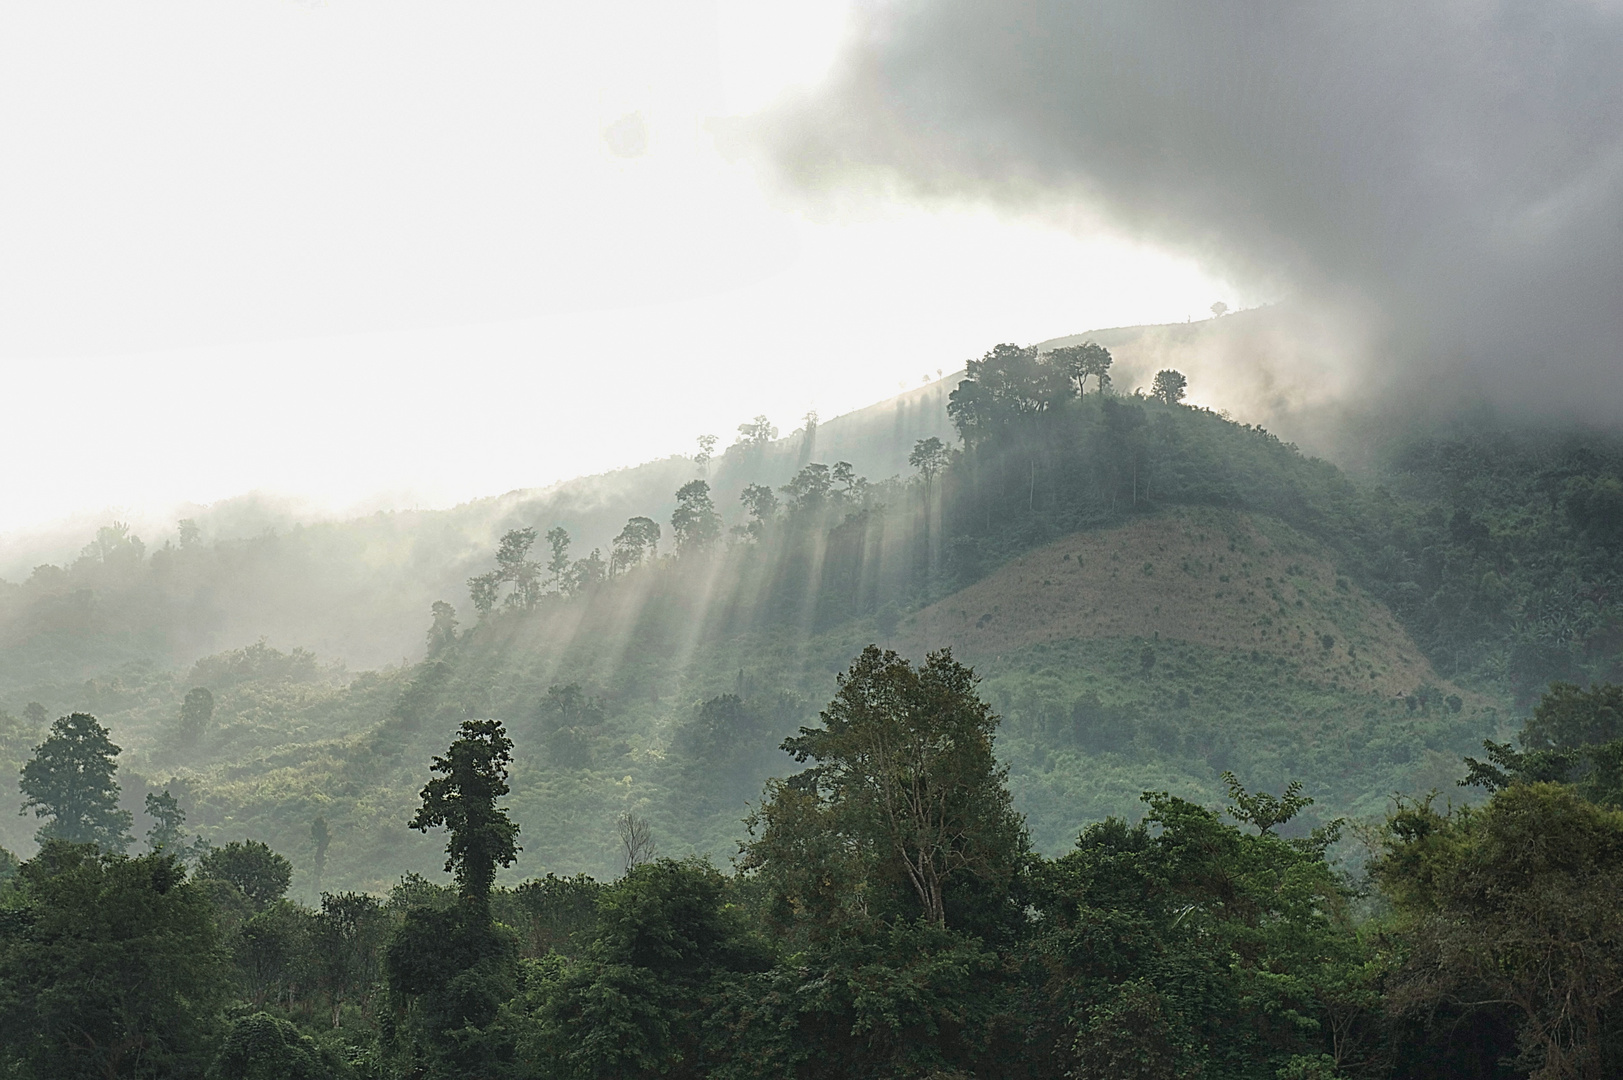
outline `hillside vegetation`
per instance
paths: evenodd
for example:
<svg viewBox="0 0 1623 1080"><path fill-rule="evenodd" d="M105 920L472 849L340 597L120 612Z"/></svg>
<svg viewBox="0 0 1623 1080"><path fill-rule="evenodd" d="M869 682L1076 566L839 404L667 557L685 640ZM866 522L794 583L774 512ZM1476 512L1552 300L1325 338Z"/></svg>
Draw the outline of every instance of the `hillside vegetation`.
<svg viewBox="0 0 1623 1080"><path fill-rule="evenodd" d="M315 888L314 819L331 828L325 885L379 890L404 872L432 872L434 846L396 828L415 791L415 765L468 716L499 716L514 732L514 812L531 837L514 874L611 870L616 816L633 810L651 822L663 851L731 856L747 806L789 762L776 745L815 717L837 674L867 642L893 643L915 658L948 644L975 666L1004 721L1000 745L1015 799L1042 850L1060 850L1088 820L1139 813L1138 792L1162 788L1211 804L1226 768L1273 787L1302 778L1321 799L1302 821L1380 813L1390 793L1449 786L1482 738L1504 738L1550 679L1610 678L1617 664L1615 594L1623 453L1601 435L1435 431L1393 447L1380 484L1354 478L1258 429L1182 403L1176 391L1129 395L1109 386L1108 352L1051 351L1001 346L971 364L949 401L938 384L856 419L831 421L780 440L754 421L714 460L673 459L612 479L435 514L386 516L245 540L211 540L199 530L151 552L125 529L104 529L77 559L4 589L0 751L14 774L53 716L88 710L109 724L122 750L124 799L139 823L148 789L175 791L199 834L220 841L252 835L287 853L306 896ZM892 467L950 426L961 438L917 458L911 475L870 480L845 460L819 461L827 446ZM31 822L6 817L0 844L29 851ZM181 702L200 688L212 696L207 718L185 722ZM338 658L379 654L403 659L358 670ZM387 653L367 636L388 617ZM569 530L589 520L589 544Z"/></svg>

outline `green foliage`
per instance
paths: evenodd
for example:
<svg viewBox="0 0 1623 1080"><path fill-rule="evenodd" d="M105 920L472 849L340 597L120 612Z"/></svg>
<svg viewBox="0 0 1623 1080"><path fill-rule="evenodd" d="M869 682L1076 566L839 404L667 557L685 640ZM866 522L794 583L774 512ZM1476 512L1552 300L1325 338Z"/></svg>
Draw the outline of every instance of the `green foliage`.
<svg viewBox="0 0 1623 1080"><path fill-rule="evenodd" d="M661 534L660 526L649 517L637 516L629 519L624 527L614 540L609 565L609 573L623 572L642 564L645 559L657 558L657 549Z"/></svg>
<svg viewBox="0 0 1623 1080"><path fill-rule="evenodd" d="M1598 807L1561 785L1516 783L1495 794L1485 808L1438 812L1429 801L1402 805L1388 823L1381 856L1371 869L1397 908L1408 943L1407 955L1387 994L1394 1011L1423 1013L1446 1003L1478 1001L1508 1007L1519 1029L1520 1065L1539 1078L1612 1076L1623 1064L1623 1045L1615 1036L1615 1008L1623 993L1623 916L1612 899L1623 884L1623 812Z"/></svg>
<svg viewBox="0 0 1623 1080"><path fill-rule="evenodd" d="M839 680L839 692L822 715L823 726L806 729L783 745L799 761L815 764L774 791L784 806L766 805L759 818L764 831L749 847L745 864L783 882L803 870L780 866L807 847L793 832L807 820L839 837L838 849L863 868L840 874L872 878L874 888L902 886L911 892L917 913L937 925L945 925L951 892L965 879L975 879L994 894L1006 890L1025 848L1025 832L1013 809L991 746L997 719L975 693L975 674L945 651L931 654L919 669L895 653L869 645Z"/></svg>
<svg viewBox="0 0 1623 1080"><path fill-rule="evenodd" d="M207 900L172 856L161 853L134 858L98 852L94 847L47 840L38 855L21 868L25 891L22 905L0 914L0 1053L11 1067L27 1069L26 1075L55 1078L200 1076L206 1063L225 1000L227 968Z"/></svg>
<svg viewBox="0 0 1623 1080"><path fill-rule="evenodd" d="M490 615L499 598L507 608L526 611L533 610L540 600L542 589L539 564L528 557L537 535L534 528L509 530L501 539L496 554L496 567L492 570L469 579L470 598L482 618ZM500 596L504 585L509 587L505 599ZM567 533L563 541L567 547Z"/></svg>
<svg viewBox="0 0 1623 1080"><path fill-rule="evenodd" d="M430 1076L466 1076L490 1067L504 1052L500 1032L492 1032L502 1004L512 998L518 989L518 944L512 932L491 922L488 906L466 897L447 907L417 907L407 910L386 947L384 963L389 990L406 1005L407 1013L397 1038L406 1062L425 1069Z"/></svg>
<svg viewBox="0 0 1623 1080"><path fill-rule="evenodd" d="M431 608L431 624L427 634L427 655L432 658L442 655L456 644L458 623L455 608L445 601L435 601Z"/></svg>
<svg viewBox="0 0 1623 1080"><path fill-rule="evenodd" d="M1187 387L1187 379L1182 373L1171 369L1165 369L1158 372L1153 379L1150 394L1152 398L1166 405L1178 405L1186 395Z"/></svg>
<svg viewBox="0 0 1623 1080"><path fill-rule="evenodd" d="M208 852L198 861L197 878L225 882L235 887L256 911L260 911L281 898L286 892L292 879L292 866L287 859L262 842L251 840L231 843Z"/></svg>
<svg viewBox="0 0 1623 1080"><path fill-rule="evenodd" d="M215 704L213 694L206 687L195 687L188 691L183 701L179 718L179 733L182 739L188 742L194 742L206 732L213 717Z"/></svg>
<svg viewBox="0 0 1623 1080"><path fill-rule="evenodd" d="M183 825L186 818L176 799L165 789L159 793L148 792L144 799L147 815L152 818L154 823L147 833L149 849L153 853L178 849L183 841Z"/></svg>
<svg viewBox="0 0 1623 1080"><path fill-rule="evenodd" d="M518 856L516 837L519 828L495 802L508 793L507 770L511 760L512 743L499 720L466 720L445 756L435 756L430 769L439 775L422 788L421 805L408 827L424 832L433 827L445 827L450 831L445 869L454 874L463 897L481 901L488 896L498 866L510 866Z"/></svg>
<svg viewBox="0 0 1623 1080"><path fill-rule="evenodd" d="M288 1021L261 1011L235 1021L226 1035L211 1074L219 1080L334 1080L351 1075L346 1063L320 1046Z"/></svg>
<svg viewBox="0 0 1623 1080"><path fill-rule="evenodd" d="M39 841L58 840L73 844L93 844L108 852L124 852L133 841L129 833L133 815L117 806L120 789L114 777L120 748L111 742L107 729L88 713L74 713L56 720L47 739L35 749L33 758L23 767L21 784L24 810L32 809L37 817L48 819L38 830Z"/></svg>
<svg viewBox="0 0 1623 1080"><path fill-rule="evenodd" d="M671 524L679 554L705 550L720 537L722 529L720 516L715 511L708 483L702 480L693 480L682 486L676 493L677 505L671 517Z"/></svg>

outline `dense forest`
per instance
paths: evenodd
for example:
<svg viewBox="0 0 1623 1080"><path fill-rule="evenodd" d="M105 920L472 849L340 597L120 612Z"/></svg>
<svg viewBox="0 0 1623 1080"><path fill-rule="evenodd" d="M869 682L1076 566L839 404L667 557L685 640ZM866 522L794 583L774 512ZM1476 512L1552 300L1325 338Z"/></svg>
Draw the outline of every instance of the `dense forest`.
<svg viewBox="0 0 1623 1080"><path fill-rule="evenodd" d="M1623 982L1623 929L1611 898L1623 880L1623 689L1558 686L1540 702L1521 737L1529 751L1488 743L1490 763L1471 761L1471 782L1492 791L1484 806L1439 807L1436 797L1400 801L1382 824L1359 831L1369 857L1356 872L1326 856L1346 822L1283 835L1311 799L1294 782L1278 795L1249 790L1230 773L1223 812L1152 791L1136 825L1112 816L1083 830L1071 850L1051 859L1033 851L993 750L997 717L978 693L974 673L942 651L917 664L870 646L853 662L818 721L784 743L802 769L772 783L748 820L732 875L701 859L658 858L647 823L628 813L617 824L623 872L612 881L550 875L507 888L495 883L527 838L505 809L513 744L500 720L465 720L445 752L432 758L409 828L444 835L450 885L407 874L384 895L324 892L317 907L289 900L290 862L255 840L215 847L188 842L173 798L155 794L145 853L131 857L130 814L117 809L116 747L90 715L61 717L23 770L28 804L44 819L39 853L0 878L0 1053L15 1076L414 1077L1282 1077L1604 1077L1623 1064L1613 1013Z"/></svg>
<svg viewBox="0 0 1623 1080"><path fill-rule="evenodd" d="M1254 427L1185 403L1185 377L1169 368L1132 393L1115 386L1111 353L1087 341L1047 349L1001 345L968 364L955 390L865 429L898 475L862 476L863 438L821 436L814 417L786 440L762 417L740 426L737 444L658 464L664 496L624 483L572 531L557 502L512 499L469 518L321 526L298 536L208 540L193 521L152 551L124 525L103 527L76 559L0 588L0 758L26 816L0 818L4 1053L15 1075L424 1076L1603 1076L1623 1054L1607 1031L1619 953L1604 898L1623 835L1617 574L1623 567L1623 442L1605 433L1460 422L1385 441L1377 470L1350 474ZM353 672L331 647L369 593L333 570L370 549L388 589L418 597L415 656ZM269 611L278 635L199 653Z"/></svg>

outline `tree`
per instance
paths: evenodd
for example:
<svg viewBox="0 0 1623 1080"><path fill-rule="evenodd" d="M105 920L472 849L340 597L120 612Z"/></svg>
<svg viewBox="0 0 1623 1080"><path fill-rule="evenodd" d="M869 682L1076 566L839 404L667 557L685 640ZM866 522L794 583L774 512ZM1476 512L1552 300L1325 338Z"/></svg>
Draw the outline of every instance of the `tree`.
<svg viewBox="0 0 1623 1080"><path fill-rule="evenodd" d="M508 531L501 539L496 555L498 579L511 584L512 588L505 601L507 606L525 610L533 609L541 596L540 565L528 558L529 552L536 538L536 530L531 528Z"/></svg>
<svg viewBox="0 0 1623 1080"><path fill-rule="evenodd" d="M529 552L536 538L536 530L532 528L511 530L504 534L498 545L495 569L468 580L471 599L481 618L489 615L500 597L501 586L512 585L504 601L506 607L528 611L535 607L541 597L540 565L528 558ZM563 542L567 547L567 533Z"/></svg>
<svg viewBox="0 0 1623 1080"><path fill-rule="evenodd" d="M470 600L481 619L489 616L494 609L499 593L499 582L496 572L492 571L468 579Z"/></svg>
<svg viewBox="0 0 1623 1080"><path fill-rule="evenodd" d="M282 897L291 883L292 867L290 861L263 843L252 839L233 843L210 851L200 859L197 868L197 877L226 882L236 887L249 902L255 911L261 911Z"/></svg>
<svg viewBox="0 0 1623 1080"><path fill-rule="evenodd" d="M945 467L949 458L947 448L940 438L933 436L917 440L913 449L909 456L909 464L917 470L928 489L934 479Z"/></svg>
<svg viewBox="0 0 1623 1080"><path fill-rule="evenodd" d="M1184 375L1174 369L1163 369L1157 373L1153 380L1150 395L1151 397L1168 405L1174 405L1180 403L1186 395L1187 380Z"/></svg>
<svg viewBox="0 0 1623 1080"><path fill-rule="evenodd" d="M679 553L696 552L709 547L721 535L721 523L709 493L709 485L703 480L694 480L682 486L676 493L677 506L672 515L671 522Z"/></svg>
<svg viewBox="0 0 1623 1080"><path fill-rule="evenodd" d="M651 827L647 821L627 810L617 818L616 823L623 869L628 873L636 867L653 859L658 854Z"/></svg>
<svg viewBox="0 0 1623 1080"><path fill-rule="evenodd" d="M1209 307L1214 317L1219 318L1226 314L1229 309L1227 303L1220 301L1214 303Z"/></svg>
<svg viewBox="0 0 1623 1080"><path fill-rule="evenodd" d="M236 1020L223 1042L212 1073L222 1080L326 1080L347 1074L348 1070L336 1055L325 1051L310 1037L301 1033L291 1022L260 1011Z"/></svg>
<svg viewBox="0 0 1623 1080"><path fill-rule="evenodd" d="M320 892L327 854L331 840L329 828L324 816L317 816L311 824L310 835L314 851L313 880L315 890Z"/></svg>
<svg viewBox="0 0 1623 1080"><path fill-rule="evenodd" d="M1039 355L1037 348L999 344L981 358L966 362L966 377L949 396L948 413L965 442L972 444L997 435L1025 420L1047 411L1071 394L1070 372L1052 361L1052 354Z"/></svg>
<svg viewBox="0 0 1623 1080"><path fill-rule="evenodd" d="M446 871L454 873L462 897L482 902L487 899L498 867L511 866L520 850L515 841L520 828L495 803L508 793L507 772L513 747L500 720L464 720L458 737L450 746L446 755L434 757L430 770L438 775L422 789L420 807L408 826L425 833L432 827L448 828Z"/></svg>
<svg viewBox="0 0 1623 1080"><path fill-rule="evenodd" d="M125 852L134 839L128 834L134 817L118 806L120 788L115 778L120 747L111 742L107 730L90 714L74 713L56 720L47 739L35 749L33 758L23 766L20 788L24 796L24 811L32 809L36 817L49 819L38 829L39 840L58 839L71 843L94 844L106 852Z"/></svg>
<svg viewBox="0 0 1623 1080"><path fill-rule="evenodd" d="M1623 1055L1610 1035L1623 994L1623 916L1614 899L1623 888L1623 812L1597 807L1561 784L1516 783L1494 795L1486 807L1436 812L1429 801L1404 804L1388 821L1381 854L1371 868L1399 914L1407 942L1406 961L1394 977L1387 1004L1394 1012L1424 1015L1447 1003L1507 1004L1521 1019L1519 1064L1539 1080L1599 1080L1623 1068Z"/></svg>
<svg viewBox="0 0 1623 1080"><path fill-rule="evenodd" d="M571 564L568 554L571 539L569 533L560 525L549 530L545 535L551 553L547 566L553 588L558 591L562 591L565 583L565 576Z"/></svg>
<svg viewBox="0 0 1623 1080"><path fill-rule="evenodd" d="M575 561L570 568L566 582L568 593L575 594L583 592L605 579L609 567L602 558L600 549L594 548L587 557Z"/></svg>
<svg viewBox="0 0 1623 1080"><path fill-rule="evenodd" d="M209 901L171 854L161 853L131 858L47 838L38 854L20 869L26 885L22 907L9 910L0 937L0 1060L13 1075L70 1080L97 1078L202 1076L228 994L228 968Z"/></svg>
<svg viewBox="0 0 1623 1080"><path fill-rule="evenodd" d="M815 514L821 511L826 503L832 484L829 466L814 462L806 465L781 488L793 514Z"/></svg>
<svg viewBox="0 0 1623 1080"><path fill-rule="evenodd" d="M706 434L697 437L698 452L694 456L695 463L702 467L707 467L713 456L715 448L719 440L715 435Z"/></svg>
<svg viewBox="0 0 1623 1080"><path fill-rule="evenodd" d="M1275 796L1267 792L1249 793L1232 772L1226 771L1220 775L1227 788L1232 805L1228 811L1235 819L1255 826L1260 834L1267 835L1277 826L1287 823L1301 810L1314 803L1314 799L1301 794L1303 784L1296 780L1291 780L1282 796Z"/></svg>
<svg viewBox="0 0 1623 1080"><path fill-rule="evenodd" d="M427 655L431 658L440 656L456 643L458 622L455 608L446 601L435 601L431 607L431 625L427 633ZM487 608L492 605L494 599L492 596Z"/></svg>
<svg viewBox="0 0 1623 1080"><path fill-rule="evenodd" d="M1005 889L1026 847L1025 833L1005 785L1006 769L997 765L991 742L998 719L976 693L973 670L953 660L949 651L934 652L918 669L894 652L868 646L839 680L839 691L821 715L822 727L804 729L782 745L800 762L813 761L813 767L790 781L786 790L804 793L821 804L828 827L848 845L867 849L906 882L925 918L940 927L946 923L949 889L962 878L976 878ZM770 849L756 848L756 865Z"/></svg>
<svg viewBox="0 0 1623 1080"><path fill-rule="evenodd" d="M1093 342L1083 344L1058 348L1049 353L1050 362L1060 368L1075 385L1079 396L1084 394L1086 380L1093 376L1101 390L1108 379L1108 372L1114 361L1107 349Z"/></svg>
<svg viewBox="0 0 1623 1080"><path fill-rule="evenodd" d="M179 546L183 549L189 549L199 544L201 540L201 530L196 521L188 518L179 520L177 526Z"/></svg>
<svg viewBox="0 0 1623 1080"><path fill-rule="evenodd" d="M377 978L381 953L388 922L378 900L365 893L322 894L320 911L314 918L311 934L316 949L317 975L330 1007L332 1026L339 1027L343 1003L359 998L363 1011Z"/></svg>
<svg viewBox="0 0 1623 1080"><path fill-rule="evenodd" d="M776 516L779 504L777 497L770 486L752 483L746 486L740 496L750 520L741 530L753 540L759 541Z"/></svg>
<svg viewBox="0 0 1623 1080"><path fill-rule="evenodd" d="M738 426L738 438L735 444L750 448L759 449L778 438L778 430L763 413L755 417L750 421Z"/></svg>
<svg viewBox="0 0 1623 1080"><path fill-rule="evenodd" d="M629 519L619 535L615 537L609 564L611 573L622 572L639 565L647 558L657 557L657 547L662 534L659 524L648 517L638 516Z"/></svg>
<svg viewBox="0 0 1623 1080"><path fill-rule="evenodd" d="M160 793L148 792L145 797L145 810L154 822L147 834L149 849L153 854L167 850L177 852L182 842L185 816L178 803L167 789Z"/></svg>
<svg viewBox="0 0 1623 1080"><path fill-rule="evenodd" d="M194 742L206 732L211 722L215 706L214 698L211 691L204 687L194 687L188 691L183 700L179 718L179 733L182 739L189 743Z"/></svg>

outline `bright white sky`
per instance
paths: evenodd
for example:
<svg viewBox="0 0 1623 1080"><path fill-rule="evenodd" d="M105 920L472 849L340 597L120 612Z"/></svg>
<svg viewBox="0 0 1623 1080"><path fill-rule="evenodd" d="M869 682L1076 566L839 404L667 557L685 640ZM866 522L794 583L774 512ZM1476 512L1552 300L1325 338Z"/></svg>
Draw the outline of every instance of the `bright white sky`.
<svg viewBox="0 0 1623 1080"><path fill-rule="evenodd" d="M0 7L0 394L8 464L0 474L0 533L102 509L143 512L264 489L336 508L368 501L435 506L680 452L763 411L787 432L810 407L827 416L877 400L1004 340L1026 342L1094 327L1201 317L1213 301L1248 302L1185 259L980 209L867 204L858 218L815 216L715 150L712 132L794 87L814 84L835 57L847 16L843 0L458 0L444 3L259 0L16 2Z"/></svg>

